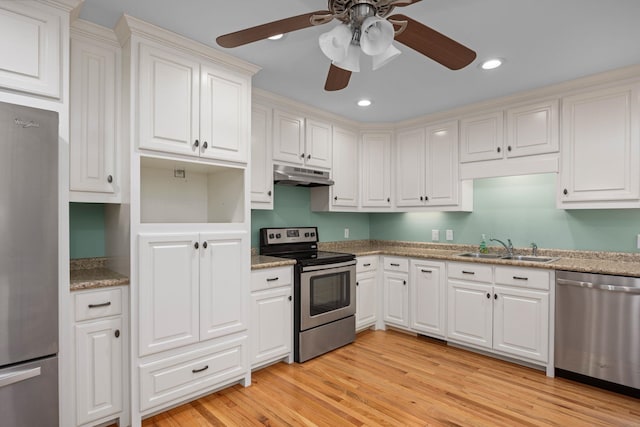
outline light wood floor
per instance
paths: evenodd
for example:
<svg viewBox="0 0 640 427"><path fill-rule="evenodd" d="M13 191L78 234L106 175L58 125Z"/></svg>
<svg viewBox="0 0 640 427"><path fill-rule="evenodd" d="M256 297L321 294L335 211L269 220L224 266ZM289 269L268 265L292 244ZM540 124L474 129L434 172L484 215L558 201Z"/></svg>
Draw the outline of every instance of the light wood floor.
<svg viewBox="0 0 640 427"><path fill-rule="evenodd" d="M358 335L355 343L302 364L277 364L253 373L251 386L247 388L237 385L176 408L144 421L144 427L210 426L510 426L640 426L640 400L558 378L548 378L542 372L468 352L430 340L392 331L367 331Z"/></svg>

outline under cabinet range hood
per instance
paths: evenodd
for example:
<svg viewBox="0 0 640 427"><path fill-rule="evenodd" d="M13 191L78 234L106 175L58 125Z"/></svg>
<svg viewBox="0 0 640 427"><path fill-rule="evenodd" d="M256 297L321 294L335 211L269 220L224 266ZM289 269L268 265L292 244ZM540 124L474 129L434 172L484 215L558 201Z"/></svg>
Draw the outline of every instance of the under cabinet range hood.
<svg viewBox="0 0 640 427"><path fill-rule="evenodd" d="M284 185L309 187L330 186L334 184L334 181L330 179L330 173L326 171L321 171L310 169L291 166L274 165L274 183Z"/></svg>

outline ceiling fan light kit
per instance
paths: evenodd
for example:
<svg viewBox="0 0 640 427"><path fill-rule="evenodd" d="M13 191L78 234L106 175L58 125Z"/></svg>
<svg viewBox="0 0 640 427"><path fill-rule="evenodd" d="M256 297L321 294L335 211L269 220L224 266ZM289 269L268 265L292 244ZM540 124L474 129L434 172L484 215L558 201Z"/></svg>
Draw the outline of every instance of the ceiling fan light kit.
<svg viewBox="0 0 640 427"><path fill-rule="evenodd" d="M409 6L422 0L328 0L328 10L299 15L220 36L216 40L220 46L230 48L264 39L276 34L285 33L328 23L334 19L341 21L339 25L319 37L319 44L323 53L332 61L325 85L325 90L332 91L341 90L347 86L352 72L360 72L360 51L372 57L373 70L379 69L401 53L393 44L394 39L450 69L457 70L465 67L475 60L477 54L472 50L436 31L404 15L390 15L395 7Z"/></svg>

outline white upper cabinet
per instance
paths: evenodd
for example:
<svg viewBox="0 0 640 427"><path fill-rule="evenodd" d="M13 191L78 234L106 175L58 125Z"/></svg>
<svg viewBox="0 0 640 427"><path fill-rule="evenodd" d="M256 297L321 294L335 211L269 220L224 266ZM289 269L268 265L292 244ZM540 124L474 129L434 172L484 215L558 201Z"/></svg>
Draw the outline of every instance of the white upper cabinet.
<svg viewBox="0 0 640 427"><path fill-rule="evenodd" d="M392 179L391 170L391 153L392 137L390 133L386 132L372 132L362 134L361 153L362 200L361 207L389 207L392 205L391 184Z"/></svg>
<svg viewBox="0 0 640 427"><path fill-rule="evenodd" d="M558 185L558 207L567 209L590 208L640 208L640 111L639 107L640 85L636 84L603 89L569 96L563 99L562 165Z"/></svg>
<svg viewBox="0 0 640 427"><path fill-rule="evenodd" d="M70 195L71 201L104 202L120 202L120 177L117 156L118 128L117 121L120 87L120 48L115 43L115 36L112 43L86 36L86 30L81 33L72 30L70 49L71 54L70 85Z"/></svg>
<svg viewBox="0 0 640 427"><path fill-rule="evenodd" d="M309 119L297 114L275 109L273 116L274 127L273 132L273 160L303 166L330 169L332 161L332 128L330 124L313 119Z"/></svg>
<svg viewBox="0 0 640 427"><path fill-rule="evenodd" d="M249 127L250 83L248 78L231 72L174 49L142 44L140 50L139 129L140 133L139 148L179 154L239 162L246 162L248 155Z"/></svg>
<svg viewBox="0 0 640 427"><path fill-rule="evenodd" d="M460 204L461 183L458 178L458 121L453 121L427 127L398 132L396 139L397 201L397 207L455 206Z"/></svg>
<svg viewBox="0 0 640 427"><path fill-rule="evenodd" d="M272 145L272 113L271 109L254 103L252 106L251 127L251 209L273 209L273 190Z"/></svg>
<svg viewBox="0 0 640 427"><path fill-rule="evenodd" d="M332 173L335 183L331 188L332 198L331 202L333 206L357 207L359 198L358 194L359 182L358 138L358 136L355 132L345 129L334 127L333 132L334 149L333 152L333 168Z"/></svg>
<svg viewBox="0 0 640 427"><path fill-rule="evenodd" d="M503 147L503 126L504 115L503 111L498 111L465 118L460 121L460 161L464 163L485 160L499 159L503 157L502 151Z"/></svg>
<svg viewBox="0 0 640 427"><path fill-rule="evenodd" d="M0 87L53 98L61 98L61 92L62 48L61 43L68 43L62 38L63 33L62 28L63 20L61 12L39 2L13 1L1 1L0 6L0 26L2 33L0 40Z"/></svg>
<svg viewBox="0 0 640 427"><path fill-rule="evenodd" d="M516 157L547 153L559 151L559 140L558 131L559 125L558 100L554 99L533 104L511 108L507 109L507 126L506 157Z"/></svg>

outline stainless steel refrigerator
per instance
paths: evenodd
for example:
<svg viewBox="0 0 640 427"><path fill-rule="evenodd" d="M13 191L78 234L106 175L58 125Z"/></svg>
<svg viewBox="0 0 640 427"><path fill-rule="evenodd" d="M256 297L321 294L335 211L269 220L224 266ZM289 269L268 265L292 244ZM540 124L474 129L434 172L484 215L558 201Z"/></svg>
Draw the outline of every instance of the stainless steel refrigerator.
<svg viewBox="0 0 640 427"><path fill-rule="evenodd" d="M3 427L58 426L58 177L58 113L4 103L0 103L0 423Z"/></svg>

